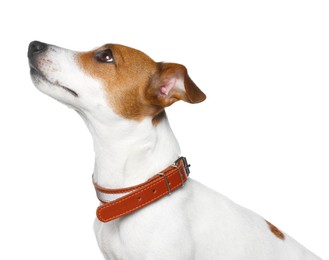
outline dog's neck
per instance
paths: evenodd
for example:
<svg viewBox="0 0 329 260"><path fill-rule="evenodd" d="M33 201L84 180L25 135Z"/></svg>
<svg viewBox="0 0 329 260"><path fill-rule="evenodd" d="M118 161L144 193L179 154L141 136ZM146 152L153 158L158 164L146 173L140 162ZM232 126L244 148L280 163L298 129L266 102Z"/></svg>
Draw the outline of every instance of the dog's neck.
<svg viewBox="0 0 329 260"><path fill-rule="evenodd" d="M180 156L180 149L177 141L171 129L166 116L156 125L153 124L151 118L146 118L140 121L129 120L117 117L116 122L103 122L89 118L85 115L82 115L92 135L94 144L95 156L94 181L99 185L105 188L121 188L138 184L143 182L170 165Z"/></svg>

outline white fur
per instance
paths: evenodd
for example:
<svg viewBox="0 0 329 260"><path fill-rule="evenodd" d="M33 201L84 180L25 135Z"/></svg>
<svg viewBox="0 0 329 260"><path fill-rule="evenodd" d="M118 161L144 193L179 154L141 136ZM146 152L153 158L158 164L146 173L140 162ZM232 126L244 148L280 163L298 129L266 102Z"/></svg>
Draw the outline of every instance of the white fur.
<svg viewBox="0 0 329 260"><path fill-rule="evenodd" d="M264 219L251 211L237 205L225 197L190 178L185 187L162 199L128 216L106 223L102 223L96 219L94 226L98 243L106 259L161 260L188 260L192 259L205 260L223 259L228 260L293 260L320 259L287 235L283 241L272 233ZM40 54L38 66L40 70L49 81L38 77L34 77L34 82L41 91L74 108L82 116L92 135L96 157L95 161L94 180L101 186L109 188L125 187L143 182L172 163L180 154L179 146L167 120L163 120L154 128L151 118L146 118L140 122L125 119L115 114L106 101L101 82L86 75L77 63L74 52L52 46L44 53ZM78 93L80 97L75 97L66 91L48 81L59 84L70 88Z"/></svg>

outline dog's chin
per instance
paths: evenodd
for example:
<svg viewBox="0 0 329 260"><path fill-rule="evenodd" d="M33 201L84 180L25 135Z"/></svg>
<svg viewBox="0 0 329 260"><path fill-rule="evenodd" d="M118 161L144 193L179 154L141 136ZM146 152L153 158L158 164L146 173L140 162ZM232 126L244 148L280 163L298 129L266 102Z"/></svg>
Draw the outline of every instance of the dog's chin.
<svg viewBox="0 0 329 260"><path fill-rule="evenodd" d="M33 82L36 87L41 91L48 95L52 96L51 93L53 90L52 88L56 89L60 89L65 91L68 94L74 97L74 98L78 98L79 97L78 93L71 89L58 83L59 82L53 82L49 80L36 69L32 66L30 68L30 74ZM48 89L44 86L46 86L50 89Z"/></svg>

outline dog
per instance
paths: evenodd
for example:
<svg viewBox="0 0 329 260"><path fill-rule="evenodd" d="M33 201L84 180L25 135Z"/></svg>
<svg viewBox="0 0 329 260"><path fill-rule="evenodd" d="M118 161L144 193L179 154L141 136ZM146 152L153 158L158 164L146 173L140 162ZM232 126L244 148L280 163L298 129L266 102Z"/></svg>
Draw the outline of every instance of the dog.
<svg viewBox="0 0 329 260"><path fill-rule="evenodd" d="M314 260L319 258L272 224L251 211L239 206L227 198L188 177L189 167L186 158L180 156L180 148L167 119L165 108L180 100L193 104L204 101L206 96L191 79L183 65L172 63L156 62L139 50L116 44L108 44L88 52L77 52L33 40L28 47L28 54L31 78L35 86L44 93L76 110L85 122L93 138L95 157L93 179L98 197L101 202L94 225L97 241L105 259L162 260L212 260L216 259L235 260Z"/></svg>

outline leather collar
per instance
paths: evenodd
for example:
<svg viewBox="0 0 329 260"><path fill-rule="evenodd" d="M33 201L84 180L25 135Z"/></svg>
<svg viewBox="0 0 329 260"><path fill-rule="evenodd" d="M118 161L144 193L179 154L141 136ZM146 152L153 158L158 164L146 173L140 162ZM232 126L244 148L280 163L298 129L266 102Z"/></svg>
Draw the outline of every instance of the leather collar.
<svg viewBox="0 0 329 260"><path fill-rule="evenodd" d="M186 182L190 172L189 169L190 166L187 162L185 157L180 157L173 164L143 183L138 185L119 189L106 189L94 183L98 199L104 204L97 208L97 218L103 222L108 222L136 211L170 194L179 188L184 186L185 181Z"/></svg>

